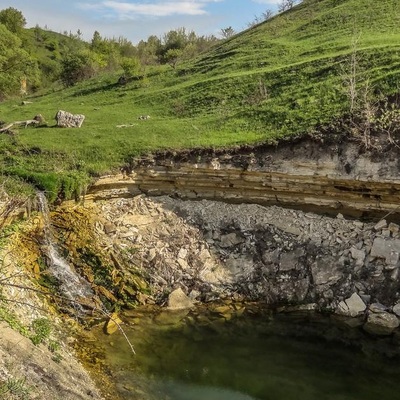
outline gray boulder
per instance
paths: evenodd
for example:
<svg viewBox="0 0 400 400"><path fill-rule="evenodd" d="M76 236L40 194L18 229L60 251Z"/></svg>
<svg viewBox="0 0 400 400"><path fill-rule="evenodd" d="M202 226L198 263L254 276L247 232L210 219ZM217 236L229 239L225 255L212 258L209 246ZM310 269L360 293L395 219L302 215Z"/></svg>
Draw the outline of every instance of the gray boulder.
<svg viewBox="0 0 400 400"><path fill-rule="evenodd" d="M353 293L353 295L349 298L344 301L340 302L336 310L336 313L342 315L351 317L355 317L361 314L366 310L366 306L362 299L361 298L357 293Z"/></svg>
<svg viewBox="0 0 400 400"><path fill-rule="evenodd" d="M190 308L194 306L194 304L192 300L185 294L181 288L179 288L170 293L168 300L168 309L173 310L177 310Z"/></svg>
<svg viewBox="0 0 400 400"><path fill-rule="evenodd" d="M398 318L394 315L387 312L382 312L378 313L369 313L367 321L362 328L369 333L376 335L386 336L391 334L400 324Z"/></svg>
<svg viewBox="0 0 400 400"><path fill-rule="evenodd" d="M69 128L73 127L74 128L80 128L85 120L85 116L80 114L72 114L68 112L61 110L59 110L56 115L55 117L57 124L58 127Z"/></svg>

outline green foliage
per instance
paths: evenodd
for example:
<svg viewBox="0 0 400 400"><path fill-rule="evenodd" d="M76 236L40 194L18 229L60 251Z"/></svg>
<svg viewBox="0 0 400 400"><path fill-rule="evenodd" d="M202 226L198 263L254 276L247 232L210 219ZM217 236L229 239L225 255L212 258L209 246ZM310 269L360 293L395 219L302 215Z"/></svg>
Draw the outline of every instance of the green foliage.
<svg viewBox="0 0 400 400"><path fill-rule="evenodd" d="M51 333L52 329L51 324L49 320L45 318L40 318L33 321L31 326L33 333L30 337L31 340L33 344L38 345L42 343L48 339Z"/></svg>
<svg viewBox="0 0 400 400"><path fill-rule="evenodd" d="M368 0L308 0L296 6L224 41L197 37L194 33L181 30L167 34L161 39L153 36L139 43L135 50L124 40L110 40L94 34L89 54L87 45L62 36L44 35L36 29L42 43L47 43L43 54L76 54L72 45L81 46L77 54L86 54L83 64L89 59L96 75L75 85L34 98L34 103L26 107L18 106L19 102L10 101L0 104L1 118L9 121L32 118L35 114L54 115L60 108L87 116L81 129L38 128L21 130L15 136L0 135L0 171L4 176L17 177L47 191L50 199L75 197L93 177L117 171L134 156L159 149L198 147L225 147L239 144L275 141L280 138L313 132L338 120L350 111L345 75L354 52L353 43L357 37L357 56L356 85L361 88L370 81L372 105L382 98L389 98L400 91L400 33L397 28L400 9L396 0L384 0L372 3ZM146 81L133 79L123 86L116 84L122 72L103 73L110 67L103 47L111 50L120 66L122 50L133 53L127 59L139 58ZM183 50L175 69L158 63L167 61L168 50ZM137 120L140 115L151 115L147 121ZM59 44L57 51L54 41L56 37ZM381 120L382 129L388 124Z"/></svg>
<svg viewBox="0 0 400 400"><path fill-rule="evenodd" d="M13 330L17 331L23 335L23 336L27 336L28 335L28 331L26 327L20 323L18 319L13 313L8 310L7 305L0 304L0 320L5 321ZM0 302L1 300L1 295L0 297Z"/></svg>
<svg viewBox="0 0 400 400"><path fill-rule="evenodd" d="M400 109L393 104L385 104L385 106L379 109L379 115L375 115L372 120L376 127L378 129L389 134L400 130Z"/></svg>
<svg viewBox="0 0 400 400"><path fill-rule="evenodd" d="M4 382L0 382L0 397L2 398L6 395L13 399L24 400L30 400L31 388L26 385L25 378L9 378Z"/></svg>
<svg viewBox="0 0 400 400"><path fill-rule="evenodd" d="M79 82L90 78L95 75L96 65L92 56L90 52L86 51L68 54L62 59L61 64L61 72L60 76L61 80L65 86L69 87L74 85Z"/></svg>
<svg viewBox="0 0 400 400"><path fill-rule="evenodd" d="M47 346L49 350L53 353L54 353L60 350L60 343L57 341L53 340L49 340Z"/></svg>
<svg viewBox="0 0 400 400"><path fill-rule="evenodd" d="M11 32L15 34L20 35L22 32L26 24L26 20L22 13L18 10L12 7L10 7L0 11L0 24L2 24Z"/></svg>
<svg viewBox="0 0 400 400"><path fill-rule="evenodd" d="M121 66L124 72L125 77L129 78L134 76L138 74L140 70L140 63L138 59L136 58L130 58L124 57L121 62Z"/></svg>
<svg viewBox="0 0 400 400"><path fill-rule="evenodd" d="M9 95L19 91L21 87L21 80L24 78L28 78L34 82L37 78L37 74L38 72L36 63L22 47L22 43L20 39L9 31L4 25L0 24L0 101Z"/></svg>

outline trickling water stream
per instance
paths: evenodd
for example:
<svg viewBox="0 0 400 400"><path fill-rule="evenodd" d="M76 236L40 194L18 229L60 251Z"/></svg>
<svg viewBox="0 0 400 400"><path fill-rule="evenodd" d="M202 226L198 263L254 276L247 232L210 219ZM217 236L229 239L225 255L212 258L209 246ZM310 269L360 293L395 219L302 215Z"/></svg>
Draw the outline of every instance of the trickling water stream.
<svg viewBox="0 0 400 400"><path fill-rule="evenodd" d="M37 194L40 210L43 214L44 228L45 252L49 260L49 273L55 277L58 280L62 294L71 301L78 301L87 298L92 297L94 294L90 287L89 283L77 274L71 266L60 253L54 239L54 235L51 224L48 204L44 193L40 192ZM79 304L74 302L73 305L79 311L83 311Z"/></svg>

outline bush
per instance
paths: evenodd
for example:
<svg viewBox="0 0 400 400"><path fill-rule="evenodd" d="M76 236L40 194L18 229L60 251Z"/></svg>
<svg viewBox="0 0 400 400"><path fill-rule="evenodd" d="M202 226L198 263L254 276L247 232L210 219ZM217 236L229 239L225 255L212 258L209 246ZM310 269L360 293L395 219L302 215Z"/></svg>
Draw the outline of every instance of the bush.
<svg viewBox="0 0 400 400"><path fill-rule="evenodd" d="M42 343L47 339L49 338L52 328L49 320L45 318L41 318L34 320L32 323L32 329L34 333L30 338L33 344L38 345Z"/></svg>
<svg viewBox="0 0 400 400"><path fill-rule="evenodd" d="M64 57L61 62L61 75L60 77L63 84L68 87L73 86L77 83L86 79L88 79L94 76L96 71L95 65L93 61L90 56L90 52L82 52L78 53L71 53Z"/></svg>

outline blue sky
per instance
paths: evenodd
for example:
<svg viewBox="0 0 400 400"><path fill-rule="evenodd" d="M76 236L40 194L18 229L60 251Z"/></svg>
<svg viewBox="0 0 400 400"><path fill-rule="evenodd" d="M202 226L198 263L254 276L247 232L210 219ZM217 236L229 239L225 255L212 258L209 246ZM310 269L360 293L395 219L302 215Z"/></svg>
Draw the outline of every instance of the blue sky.
<svg viewBox="0 0 400 400"><path fill-rule="evenodd" d="M245 29L248 23L254 20L255 16L259 16L267 9L276 10L276 6L281 0L169 0L165 1L157 0L68 0L0 0L0 9L11 7L21 10L28 22L28 27L38 25L57 32L71 31L74 33L79 29L83 32L84 38L88 40L92 37L94 31L98 30L102 36L110 37L123 35L135 44L151 35L160 36L172 29L183 27L202 35L214 35L218 36L221 29L231 26L237 31Z"/></svg>

